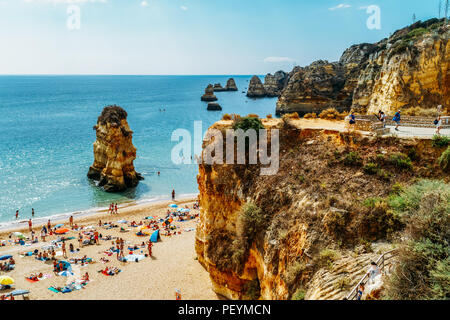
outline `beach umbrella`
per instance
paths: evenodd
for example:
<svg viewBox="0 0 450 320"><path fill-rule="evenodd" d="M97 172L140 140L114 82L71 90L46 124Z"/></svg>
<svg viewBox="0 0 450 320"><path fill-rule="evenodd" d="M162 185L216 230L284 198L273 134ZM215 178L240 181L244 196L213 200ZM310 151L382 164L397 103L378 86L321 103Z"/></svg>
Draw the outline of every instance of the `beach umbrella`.
<svg viewBox="0 0 450 320"><path fill-rule="evenodd" d="M55 230L55 234L64 234L70 231L68 228L62 228Z"/></svg>
<svg viewBox="0 0 450 320"><path fill-rule="evenodd" d="M169 207L172 208L178 208L178 205L174 204L170 204Z"/></svg>
<svg viewBox="0 0 450 320"><path fill-rule="evenodd" d="M63 271L58 274L61 276L63 276L67 277L72 276L75 274L71 272L66 270L67 271Z"/></svg>
<svg viewBox="0 0 450 320"><path fill-rule="evenodd" d="M4 256L0 256L0 260L6 260L12 258L12 255L2 255Z"/></svg>
<svg viewBox="0 0 450 320"><path fill-rule="evenodd" d="M3 285L11 285L15 283L14 279L8 276L0 276L0 284Z"/></svg>
<svg viewBox="0 0 450 320"><path fill-rule="evenodd" d="M63 224L59 224L54 227L56 228L60 228L65 225Z"/></svg>

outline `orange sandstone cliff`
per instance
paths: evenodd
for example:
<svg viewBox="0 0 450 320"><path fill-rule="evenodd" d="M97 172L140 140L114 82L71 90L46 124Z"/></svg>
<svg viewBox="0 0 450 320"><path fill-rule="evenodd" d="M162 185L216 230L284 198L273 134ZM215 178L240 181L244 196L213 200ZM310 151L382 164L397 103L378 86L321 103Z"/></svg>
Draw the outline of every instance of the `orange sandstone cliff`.
<svg viewBox="0 0 450 320"><path fill-rule="evenodd" d="M386 197L400 184L408 185L417 177L442 178L448 181L450 176L442 171L436 161L444 149L432 147L430 140L384 138L362 135L357 132L349 133L336 130L306 129L294 120L271 119L261 121L267 129L280 129L280 168L277 174L270 176L260 176L260 165L200 164L198 179L201 213L196 235L196 249L198 260L209 273L215 292L230 299L342 299L357 282L369 263L383 252L393 248L389 242L402 227L401 223L387 208L370 204L373 197ZM233 121L220 121L211 127L223 131L232 126ZM213 142L204 141L204 148Z"/></svg>

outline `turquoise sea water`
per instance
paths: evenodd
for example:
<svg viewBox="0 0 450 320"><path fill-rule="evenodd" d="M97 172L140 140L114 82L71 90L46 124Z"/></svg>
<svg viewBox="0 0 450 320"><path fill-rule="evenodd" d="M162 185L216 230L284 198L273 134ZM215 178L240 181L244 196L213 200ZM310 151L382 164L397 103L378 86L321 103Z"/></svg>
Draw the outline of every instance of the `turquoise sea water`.
<svg viewBox="0 0 450 320"><path fill-rule="evenodd" d="M220 82L224 87L229 76L0 76L0 222L13 221L15 210L20 209L20 219L31 218L31 208L35 209L35 218L107 206L112 201L121 202L157 198L168 198L173 187L179 195L198 193L196 178L198 171L197 165L174 165L171 160L171 149L177 144L171 141L172 132L180 127L193 132L194 121L203 121L203 132L225 113L236 113L245 115L253 112L261 116L275 113L276 99L249 100L242 91L246 91L251 76L233 76L240 91L216 93L224 112L206 112L206 103L199 101L206 85ZM137 149L136 168L145 178L136 189L119 194L105 193L89 181L86 176L89 167L93 161L93 143L96 137L93 128L104 106L111 104L121 105L128 113L128 122L134 133L133 142ZM159 112L164 107L167 112ZM157 176L159 170L162 176Z"/></svg>

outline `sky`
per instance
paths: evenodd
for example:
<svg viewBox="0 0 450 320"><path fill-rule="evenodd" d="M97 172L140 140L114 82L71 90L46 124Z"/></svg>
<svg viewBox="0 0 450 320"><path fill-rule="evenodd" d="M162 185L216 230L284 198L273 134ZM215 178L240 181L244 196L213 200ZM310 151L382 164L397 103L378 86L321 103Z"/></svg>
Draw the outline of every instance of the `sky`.
<svg viewBox="0 0 450 320"><path fill-rule="evenodd" d="M412 23L414 14L417 20L424 20L438 16L439 0L225 0L0 0L0 74L75 74L160 75L244 75L273 73L278 70L291 71L294 65L305 66L318 59L337 61L345 49L354 44L365 42L376 42L388 36L396 30ZM375 6L380 10L367 12L369 6Z"/></svg>

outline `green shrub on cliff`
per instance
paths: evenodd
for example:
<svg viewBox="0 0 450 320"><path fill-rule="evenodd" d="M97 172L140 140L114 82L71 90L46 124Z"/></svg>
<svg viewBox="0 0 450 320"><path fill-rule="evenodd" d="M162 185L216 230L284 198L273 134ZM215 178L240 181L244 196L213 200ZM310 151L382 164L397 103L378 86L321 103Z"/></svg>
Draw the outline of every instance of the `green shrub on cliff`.
<svg viewBox="0 0 450 320"><path fill-rule="evenodd" d="M442 169L442 170L447 172L450 171L450 147L448 147L442 154L439 159L438 161L440 166Z"/></svg>
<svg viewBox="0 0 450 320"><path fill-rule="evenodd" d="M434 135L432 141L432 146L435 147L439 148L448 146L450 143L450 138L446 137L448 136Z"/></svg>
<svg viewBox="0 0 450 320"><path fill-rule="evenodd" d="M258 132L258 130L263 129L264 129L264 127L260 119L255 117L242 117L244 118L240 118L236 119L233 125L233 129L236 130L241 129L245 132L250 129L253 129Z"/></svg>
<svg viewBox="0 0 450 320"><path fill-rule="evenodd" d="M345 156L344 163L345 165L352 166L358 166L362 164L362 160L361 158L357 152L350 152Z"/></svg>
<svg viewBox="0 0 450 320"><path fill-rule="evenodd" d="M450 259L448 247L448 242L450 238L450 185L440 181L422 180L403 191L399 195L388 198L390 207L402 219L406 226L403 238L406 239L399 248L398 262L386 284L385 297L389 299L402 300L435 299L450 299Z"/></svg>
<svg viewBox="0 0 450 320"><path fill-rule="evenodd" d="M397 168L409 170L412 169L412 164L411 160L407 155L400 153L395 153L397 154L392 154L389 159L389 162L397 167Z"/></svg>
<svg viewBox="0 0 450 320"><path fill-rule="evenodd" d="M294 294L293 293L292 300L304 300L306 295L306 291L302 288L299 288L299 290L298 288Z"/></svg>
<svg viewBox="0 0 450 320"><path fill-rule="evenodd" d="M369 162L371 163L366 164L363 169L365 173L372 175L377 174L378 170L379 170L379 166L375 163Z"/></svg>
<svg viewBox="0 0 450 320"><path fill-rule="evenodd" d="M238 234L245 239L247 244L251 244L255 237L259 231L263 230L264 226L267 221L267 217L261 209L253 203L249 202L244 205L241 210L239 214L237 224L238 230Z"/></svg>

